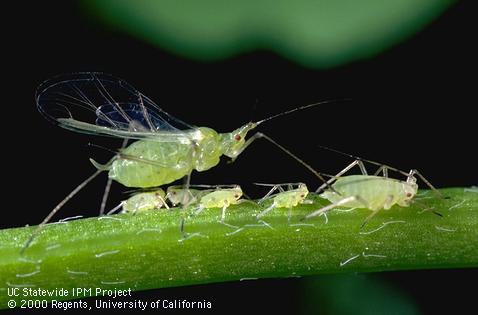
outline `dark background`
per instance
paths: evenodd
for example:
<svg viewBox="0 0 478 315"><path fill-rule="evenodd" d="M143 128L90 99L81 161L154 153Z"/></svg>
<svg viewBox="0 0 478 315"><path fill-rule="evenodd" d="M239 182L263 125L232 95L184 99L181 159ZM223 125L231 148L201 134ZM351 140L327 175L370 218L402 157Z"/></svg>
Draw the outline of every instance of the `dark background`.
<svg viewBox="0 0 478 315"><path fill-rule="evenodd" d="M57 202L94 170L87 158L91 157L104 162L110 154L86 145L91 142L113 148L120 146L121 141L91 137L66 131L50 124L36 111L34 97L35 87L53 75L82 71L103 71L123 78L154 100L167 112L191 124L211 127L221 132L229 131L252 119L256 120L295 107L323 100L349 98L353 101L329 104L271 121L260 129L323 172L334 173L344 167L349 160L319 149L317 145L325 145L407 170L417 168L437 187L478 185L476 109L476 52L472 47L472 12L469 2L461 1L454 6L420 33L376 57L329 70L306 69L267 51L251 52L226 61L205 63L182 59L112 29L107 29L82 13L74 2L31 2L21 7L4 6L2 50L3 162L4 203L1 222L2 227L12 227L38 223ZM167 289L135 294L141 296L203 297L217 302L215 311L224 312L232 308L247 311L298 310L300 279L285 279ZM203 174L193 173L195 183L239 183L255 198L261 194L249 183L304 181L311 187L318 185L317 180L299 165L264 141L257 141L233 164L226 163ZM465 282L478 279L476 269L387 273L383 277L403 288L414 298L425 313L431 313L447 305L471 303L471 293L464 288ZM62 217L73 215L96 215L105 181L104 175L65 207ZM114 185L110 208L122 198L120 185ZM265 291L276 296L270 300L262 295ZM279 306L274 300L284 301Z"/></svg>

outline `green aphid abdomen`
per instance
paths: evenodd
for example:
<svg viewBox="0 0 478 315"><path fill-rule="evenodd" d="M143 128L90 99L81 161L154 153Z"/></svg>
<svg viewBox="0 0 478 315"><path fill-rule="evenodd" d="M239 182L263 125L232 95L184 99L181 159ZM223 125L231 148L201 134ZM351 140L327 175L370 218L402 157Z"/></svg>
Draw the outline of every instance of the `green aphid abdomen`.
<svg viewBox="0 0 478 315"><path fill-rule="evenodd" d="M109 169L109 177L128 187L138 187L143 188L154 187L170 183L187 175L194 169L198 171L205 171L218 164L223 151L221 144L221 138L214 130L204 127L199 128L184 132L184 138L188 141L181 141L181 138L174 141L165 141L141 140L133 143L129 146L121 151L122 155L118 159L114 160Z"/></svg>
<svg viewBox="0 0 478 315"><path fill-rule="evenodd" d="M336 191L340 193L340 196L334 193L326 195L331 202L335 202L345 197L352 196L357 196L362 200L360 201L354 201L345 206L363 208L364 206L361 201L365 201L370 209L373 210L381 209L385 205L392 205L401 202L404 196L403 182L388 178L376 176L362 175L352 175L337 179L337 180L332 186Z"/></svg>
<svg viewBox="0 0 478 315"><path fill-rule="evenodd" d="M122 152L125 156L139 158L136 160L125 158L119 158L113 162L109 171L109 177L128 187L142 187L142 188L159 186L170 183L185 176L192 171L191 154L192 146L189 144L185 144L177 142L159 142L144 140L140 140L123 149ZM155 162L150 164L148 161ZM138 160L140 159L144 159L145 161Z"/></svg>

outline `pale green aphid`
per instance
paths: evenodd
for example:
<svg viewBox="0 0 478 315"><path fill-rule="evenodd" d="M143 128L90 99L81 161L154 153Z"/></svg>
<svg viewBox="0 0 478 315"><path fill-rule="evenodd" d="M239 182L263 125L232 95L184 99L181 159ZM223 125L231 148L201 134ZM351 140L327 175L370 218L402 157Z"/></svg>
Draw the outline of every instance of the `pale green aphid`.
<svg viewBox="0 0 478 315"><path fill-rule="evenodd" d="M411 170L408 174L397 169L368 160L357 159L332 178L326 183L331 184L331 189L327 189L319 196L330 201L332 203L305 216L305 220L317 216L337 207L360 208L365 208L373 211L363 222L362 227L374 216L382 209L388 210L394 205L398 205L402 207L408 207L418 190L417 180L415 175L419 176L427 185L441 197L441 194L416 170ZM377 165L381 165L374 175L368 175L362 160ZM407 177L406 182L388 177L388 169L399 172ZM360 169L363 175L357 175L341 176L357 165ZM325 189L327 185L323 184L317 191ZM382 172L384 176L376 176ZM339 153L344 154L344 153L334 150Z"/></svg>
<svg viewBox="0 0 478 315"><path fill-rule="evenodd" d="M186 189L182 186L177 185L173 186L168 186L167 191L165 198L170 201L173 206L177 206L184 203L185 206L196 203L200 200L197 198L208 192L208 190L192 189L193 188Z"/></svg>
<svg viewBox="0 0 478 315"><path fill-rule="evenodd" d="M23 250L27 248L43 225L47 223L63 205L103 171L108 171L108 177L128 187L150 188L160 186L185 177L187 189L192 171L205 171L217 165L223 155L235 160L255 139L264 138L303 165L321 179L321 175L299 158L267 136L261 133L256 133L246 141L245 136L260 124L271 119L310 107L316 106L325 102L311 104L280 113L256 122L250 122L230 132L219 133L210 128L193 126L173 117L164 111L151 100L124 81L110 75L99 73L79 73L56 77L43 83L37 90L36 100L39 111L48 119L66 129L82 133L138 140L125 148L121 149L111 161L104 165L93 163L99 169L85 180L58 204L46 217L28 240ZM108 185L103 200L104 205L109 189Z"/></svg>
<svg viewBox="0 0 478 315"><path fill-rule="evenodd" d="M200 198L198 207L195 211L196 214L198 214L207 208L222 208L221 217L221 223L224 223L226 210L229 206L235 204L239 203L242 196L243 192L240 186L236 185L231 188L219 188L211 192L207 193Z"/></svg>
<svg viewBox="0 0 478 315"><path fill-rule="evenodd" d="M289 220L291 215L291 208L298 206L298 205L306 202L306 198L309 192L309 191L305 183L299 183L295 184L281 184L271 185L274 187L258 202L261 203L268 199L272 199L272 204L267 208L261 212L255 217L261 218L272 210L276 208L289 208ZM282 186L287 186L289 190L284 190ZM278 189L280 193L271 194ZM257 184L259 185L272 186L269 184ZM297 188L293 188L294 185Z"/></svg>
<svg viewBox="0 0 478 315"><path fill-rule="evenodd" d="M165 194L164 190L158 188L157 190L149 192L142 192L135 194L128 199L122 203L123 212L136 214L147 211L156 210L164 207L169 208L165 200Z"/></svg>

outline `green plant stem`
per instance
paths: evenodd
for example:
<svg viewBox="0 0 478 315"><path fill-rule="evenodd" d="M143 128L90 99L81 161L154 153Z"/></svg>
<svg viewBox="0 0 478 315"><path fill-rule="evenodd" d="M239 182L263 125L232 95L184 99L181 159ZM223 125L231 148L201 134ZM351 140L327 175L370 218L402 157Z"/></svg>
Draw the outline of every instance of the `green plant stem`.
<svg viewBox="0 0 478 315"><path fill-rule="evenodd" d="M478 193L460 188L440 190L449 199L438 199L429 191L421 191L421 205L415 204L407 208L397 207L378 213L363 229L359 228L370 210L358 209L348 212L333 210L328 213L328 224L323 216L304 221L299 219L328 203L316 196L310 197L315 203L294 207L289 221L287 209L274 209L259 222L254 216L263 209L247 201L230 207L227 212L226 222L228 226L219 223L220 209L208 209L196 216L185 220L186 237L182 237L179 230L181 211L157 211L136 215L117 215L100 218L91 218L47 225L24 254L20 256L20 250L34 227L13 228L0 231L0 308L6 308L7 287L26 287L47 289L62 288L69 290L76 287L138 290L255 278L297 276L326 273L383 271L387 270L478 267ZM434 214L430 211L421 211L424 204L435 208L443 217ZM72 299L71 294L63 299Z"/></svg>

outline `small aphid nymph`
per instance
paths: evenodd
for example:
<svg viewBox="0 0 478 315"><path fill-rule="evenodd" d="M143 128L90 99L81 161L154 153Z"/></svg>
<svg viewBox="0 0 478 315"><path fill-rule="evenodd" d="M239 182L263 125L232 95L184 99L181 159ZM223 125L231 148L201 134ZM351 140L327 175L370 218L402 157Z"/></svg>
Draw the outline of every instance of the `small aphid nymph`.
<svg viewBox="0 0 478 315"><path fill-rule="evenodd" d="M157 190L150 192L142 192L135 194L122 203L123 212L136 214L147 211L160 209L164 207L169 208L165 200L165 194L164 190L158 188Z"/></svg>
<svg viewBox="0 0 478 315"><path fill-rule="evenodd" d="M268 199L273 199L272 204L267 208L257 215L258 219L262 217L268 213L272 210L276 208L289 208L289 220L291 216L291 208L295 207L300 204L305 203L305 199L308 195L309 191L305 183L297 183L293 184L287 183L289 184L277 184L273 185L267 184L259 184L257 185L272 186L274 187L258 202L261 203ZM279 193L273 194L274 190L279 190ZM285 185L289 189L287 190L282 189ZM292 187L296 186L296 188Z"/></svg>
<svg viewBox="0 0 478 315"><path fill-rule="evenodd" d="M195 212L197 214L198 214L207 208L222 208L221 219L221 223L224 223L226 210L230 205L239 203L242 196L243 192L240 186L236 185L231 188L219 188L202 196L199 201L199 205Z"/></svg>

